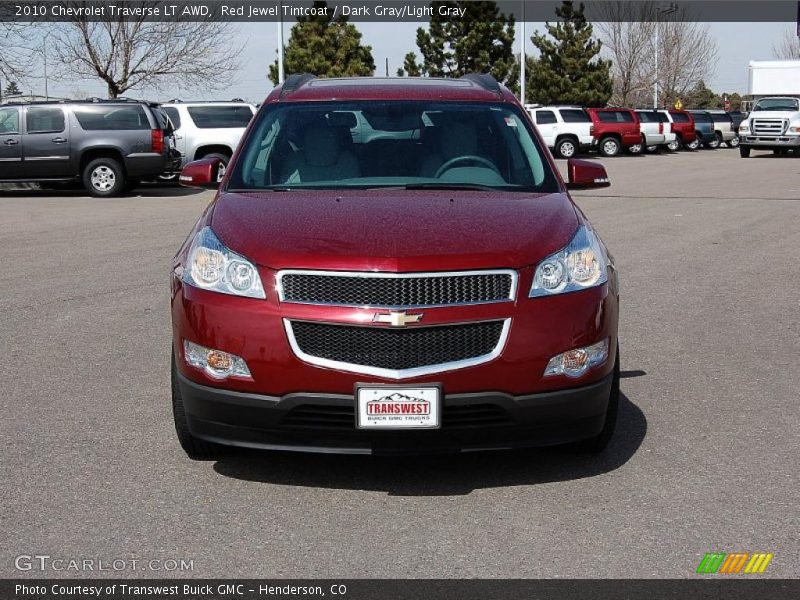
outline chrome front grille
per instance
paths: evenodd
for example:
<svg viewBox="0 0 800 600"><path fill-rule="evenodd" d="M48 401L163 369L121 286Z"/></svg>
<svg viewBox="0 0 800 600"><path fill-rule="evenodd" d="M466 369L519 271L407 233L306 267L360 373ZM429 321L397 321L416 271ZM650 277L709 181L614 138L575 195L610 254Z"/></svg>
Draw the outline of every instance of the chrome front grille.
<svg viewBox="0 0 800 600"><path fill-rule="evenodd" d="M277 280L278 291L281 302L310 304L384 308L406 308L463 305L500 302L514 300L516 292L517 272L512 270L399 274L390 273L285 270L278 273Z"/></svg>
<svg viewBox="0 0 800 600"><path fill-rule="evenodd" d="M311 364L351 372L397 379L457 369L488 362L499 355L505 343L510 325L510 319L431 326L400 328L346 325L285 319L284 323L289 341L295 354L301 359Z"/></svg>
<svg viewBox="0 0 800 600"><path fill-rule="evenodd" d="M753 118L753 134L757 136L779 136L784 134L788 125L788 119L770 118Z"/></svg>

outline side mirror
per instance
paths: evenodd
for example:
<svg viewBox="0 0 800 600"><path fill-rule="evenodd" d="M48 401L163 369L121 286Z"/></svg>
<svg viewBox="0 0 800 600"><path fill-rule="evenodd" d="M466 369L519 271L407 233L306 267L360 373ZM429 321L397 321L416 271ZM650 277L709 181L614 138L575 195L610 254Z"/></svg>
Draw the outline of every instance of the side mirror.
<svg viewBox="0 0 800 600"><path fill-rule="evenodd" d="M179 177L179 184L185 187L211 189L217 189L219 185L218 178L219 169L222 163L219 158L210 158L194 161L186 165L182 170Z"/></svg>
<svg viewBox="0 0 800 600"><path fill-rule="evenodd" d="M569 159L567 164L568 172L568 189L588 189L610 187L610 182L605 167L601 164L590 161L575 159Z"/></svg>

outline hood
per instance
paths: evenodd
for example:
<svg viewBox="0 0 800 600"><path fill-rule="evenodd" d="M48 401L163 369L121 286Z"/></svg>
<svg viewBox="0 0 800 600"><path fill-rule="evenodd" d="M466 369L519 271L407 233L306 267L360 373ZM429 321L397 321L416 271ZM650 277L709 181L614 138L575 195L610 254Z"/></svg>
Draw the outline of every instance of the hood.
<svg viewBox="0 0 800 600"><path fill-rule="evenodd" d="M568 244L578 224L576 210L565 193L546 194L464 191L347 190L297 191L241 193L221 193L215 204L211 225L220 240L233 250L260 265L276 269L291 268L394 271L453 270L528 266Z"/></svg>
<svg viewBox="0 0 800 600"><path fill-rule="evenodd" d="M800 112L796 111L759 111L755 112L751 112L748 116L748 118L743 120L748 122L757 119L767 118L772 119L783 119L796 120L800 119Z"/></svg>

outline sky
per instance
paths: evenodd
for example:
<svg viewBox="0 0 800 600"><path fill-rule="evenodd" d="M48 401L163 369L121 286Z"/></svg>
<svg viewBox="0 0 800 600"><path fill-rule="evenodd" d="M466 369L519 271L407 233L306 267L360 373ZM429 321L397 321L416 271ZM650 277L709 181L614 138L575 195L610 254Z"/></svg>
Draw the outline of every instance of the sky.
<svg viewBox="0 0 800 600"><path fill-rule="evenodd" d="M273 85L267 78L268 66L276 57L279 27L277 23L250 23L237 26L237 34L245 45L241 60L242 68L235 75L235 82L223 92L188 90L170 84L166 92L146 89L131 91L130 96L162 101L174 98L202 100L242 98L255 103L262 101ZM749 60L771 60L773 43L787 30L793 28L794 24L780 23L710 23L710 32L718 43L719 59L715 73L706 84L716 92L747 92ZM363 35L363 43L371 46L376 66L376 75L385 75L385 60L389 60L389 74L393 76L408 51L416 51L415 36L419 23L373 23L364 22L356 24ZM106 88L98 80L56 81L49 79L48 84L49 95L59 97L73 97L106 96ZM41 67L33 72L29 82L20 86L23 92L44 93L44 80ZM527 23L526 53L534 51L529 37L535 29L543 30L544 23ZM285 40L288 40L291 24L285 23ZM519 53L520 26L518 23L516 49ZM390 35L386 31L391 26Z"/></svg>

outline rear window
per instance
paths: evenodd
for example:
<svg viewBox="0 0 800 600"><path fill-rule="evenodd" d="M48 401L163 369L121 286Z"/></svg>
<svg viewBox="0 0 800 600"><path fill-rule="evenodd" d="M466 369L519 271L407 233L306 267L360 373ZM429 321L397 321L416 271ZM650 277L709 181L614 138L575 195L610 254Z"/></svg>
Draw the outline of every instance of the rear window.
<svg viewBox="0 0 800 600"><path fill-rule="evenodd" d="M564 121L568 123L590 123L591 121L590 117L584 110L580 109L560 109L560 113Z"/></svg>
<svg viewBox="0 0 800 600"><path fill-rule="evenodd" d="M536 124L552 124L557 122L555 115L552 111L547 110L543 111L536 111Z"/></svg>
<svg viewBox="0 0 800 600"><path fill-rule="evenodd" d="M189 114L197 127L202 129L219 128L242 128L247 126L253 115L249 106L197 106L186 108Z"/></svg>
<svg viewBox="0 0 800 600"><path fill-rule="evenodd" d="M690 122L690 119L688 115L681 113L671 113L673 118L674 122L681 123L686 123Z"/></svg>
<svg viewBox="0 0 800 600"><path fill-rule="evenodd" d="M30 107L27 111L26 121L27 133L51 133L64 131L65 127L65 119L63 110L58 108Z"/></svg>
<svg viewBox="0 0 800 600"><path fill-rule="evenodd" d="M599 111L596 113L599 120L603 122L625 122L629 123L634 122L633 116L628 111Z"/></svg>
<svg viewBox="0 0 800 600"><path fill-rule="evenodd" d="M84 130L139 130L152 129L143 107L139 105L122 106L118 105L94 105L92 106L79 106L74 109L74 113L79 123Z"/></svg>
<svg viewBox="0 0 800 600"><path fill-rule="evenodd" d="M637 111L640 121L647 123L656 123L663 122L658 114L653 112L641 111Z"/></svg>
<svg viewBox="0 0 800 600"><path fill-rule="evenodd" d="M166 114L169 118L173 125L176 130L181 127L181 121L179 112L177 108L173 107L162 107L162 109Z"/></svg>
<svg viewBox="0 0 800 600"><path fill-rule="evenodd" d="M711 113L711 116L714 122L731 123L732 119L730 115L726 113Z"/></svg>

